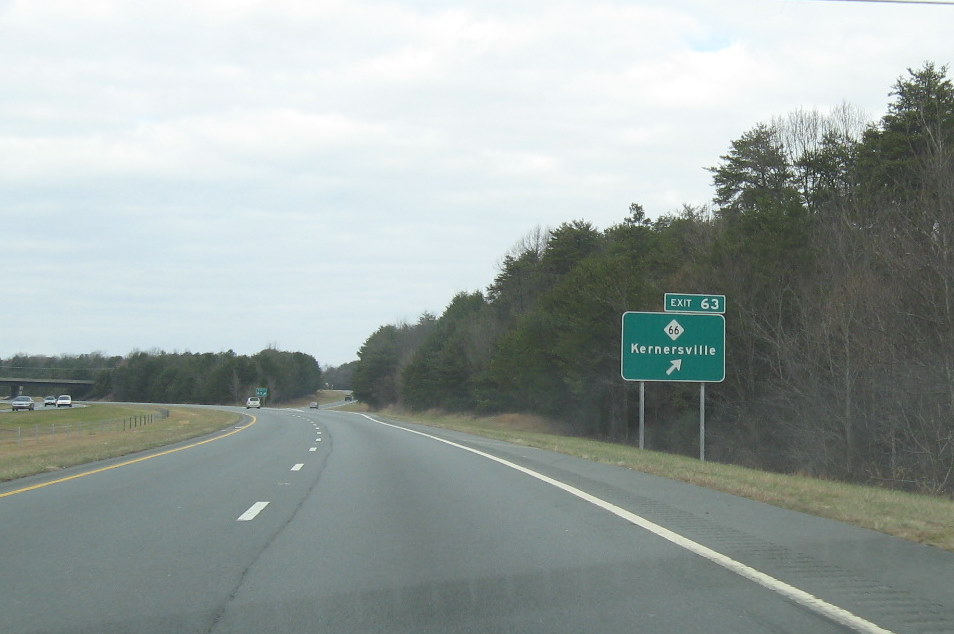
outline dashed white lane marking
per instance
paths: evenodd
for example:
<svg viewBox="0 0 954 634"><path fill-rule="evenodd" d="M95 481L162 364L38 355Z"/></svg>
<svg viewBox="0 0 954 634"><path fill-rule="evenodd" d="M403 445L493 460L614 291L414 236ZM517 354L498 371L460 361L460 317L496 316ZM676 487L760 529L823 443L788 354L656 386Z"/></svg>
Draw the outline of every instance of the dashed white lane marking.
<svg viewBox="0 0 954 634"><path fill-rule="evenodd" d="M304 464L305 463L299 463L294 465L291 469L291 471L299 471L303 468Z"/></svg>
<svg viewBox="0 0 954 634"><path fill-rule="evenodd" d="M567 484L512 462L470 447L442 438L378 420L366 414L359 414L369 420L392 428L426 437L483 457L513 469L551 485L605 510L670 542L787 598L827 618L864 634L892 634L892 632L849 611L827 602L807 592L733 559L638 515Z"/></svg>
<svg viewBox="0 0 954 634"><path fill-rule="evenodd" d="M317 447L311 447L310 449L309 447L309 452L315 452L317 451Z"/></svg>
<svg viewBox="0 0 954 634"><path fill-rule="evenodd" d="M237 521L249 521L255 518L269 503L268 501L259 501L254 504L241 515L237 519Z"/></svg>

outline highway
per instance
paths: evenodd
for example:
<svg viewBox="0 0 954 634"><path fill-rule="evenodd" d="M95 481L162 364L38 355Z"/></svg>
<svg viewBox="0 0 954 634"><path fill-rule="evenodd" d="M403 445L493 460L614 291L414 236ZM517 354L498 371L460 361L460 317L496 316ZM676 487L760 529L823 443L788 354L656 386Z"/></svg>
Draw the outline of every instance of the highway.
<svg viewBox="0 0 954 634"><path fill-rule="evenodd" d="M265 408L225 432L161 450L0 484L0 633L150 632L243 633L273 632L736 632L954 632L954 555L868 531L634 471L497 441L348 412Z"/></svg>

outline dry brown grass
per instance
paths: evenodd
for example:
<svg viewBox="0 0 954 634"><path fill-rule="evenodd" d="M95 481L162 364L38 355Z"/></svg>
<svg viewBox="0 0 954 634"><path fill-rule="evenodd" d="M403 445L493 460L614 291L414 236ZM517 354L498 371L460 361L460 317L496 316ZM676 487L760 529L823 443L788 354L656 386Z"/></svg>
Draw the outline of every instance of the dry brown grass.
<svg viewBox="0 0 954 634"><path fill-rule="evenodd" d="M86 422L95 417L97 412L106 419L112 420L130 415L130 411L143 412L149 409L98 404L89 408L78 408L71 412L48 412L65 431L58 436L43 435L37 439L26 436L19 442L0 442L0 481L9 480L127 454L162 446L214 432L235 424L241 415L218 410L193 408L168 408L170 415L164 419L155 419L152 423L125 430L114 425L103 428L92 427L81 431L65 433L70 421ZM24 414L17 422L22 423L27 420ZM15 424L6 419L6 425Z"/></svg>

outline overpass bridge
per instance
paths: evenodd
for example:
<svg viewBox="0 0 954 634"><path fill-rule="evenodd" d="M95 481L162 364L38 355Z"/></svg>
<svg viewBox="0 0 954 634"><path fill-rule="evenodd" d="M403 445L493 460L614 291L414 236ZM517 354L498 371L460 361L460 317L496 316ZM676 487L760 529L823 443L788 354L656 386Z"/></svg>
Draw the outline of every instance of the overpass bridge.
<svg viewBox="0 0 954 634"><path fill-rule="evenodd" d="M68 388L72 388L74 392L84 393L90 391L95 383L93 379L68 379L46 378L8 378L0 377L0 385L9 387L9 391L10 399L23 393L24 389L28 387L33 388L42 387L43 389L38 391L48 393L70 391ZM52 388L63 388L58 390Z"/></svg>

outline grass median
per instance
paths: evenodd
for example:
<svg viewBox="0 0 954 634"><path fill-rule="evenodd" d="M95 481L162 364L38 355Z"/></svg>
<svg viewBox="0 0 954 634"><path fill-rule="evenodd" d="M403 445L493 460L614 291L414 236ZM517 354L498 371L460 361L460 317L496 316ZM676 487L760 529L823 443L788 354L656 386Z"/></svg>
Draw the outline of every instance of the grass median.
<svg viewBox="0 0 954 634"><path fill-rule="evenodd" d="M678 480L790 509L844 522L954 552L954 499L801 476L769 472L640 449L631 446L566 435L551 423L539 417L520 415L503 415L491 417L475 417L437 412L411 413L388 408L380 413L392 418L464 432L549 450Z"/></svg>
<svg viewBox="0 0 954 634"><path fill-rule="evenodd" d="M39 473L52 472L68 467L154 448L200 436L234 425L240 418L240 414L213 409L155 406L135 406L112 404L92 404L88 406L66 409L0 414L0 482ZM165 418L162 410L168 411Z"/></svg>

